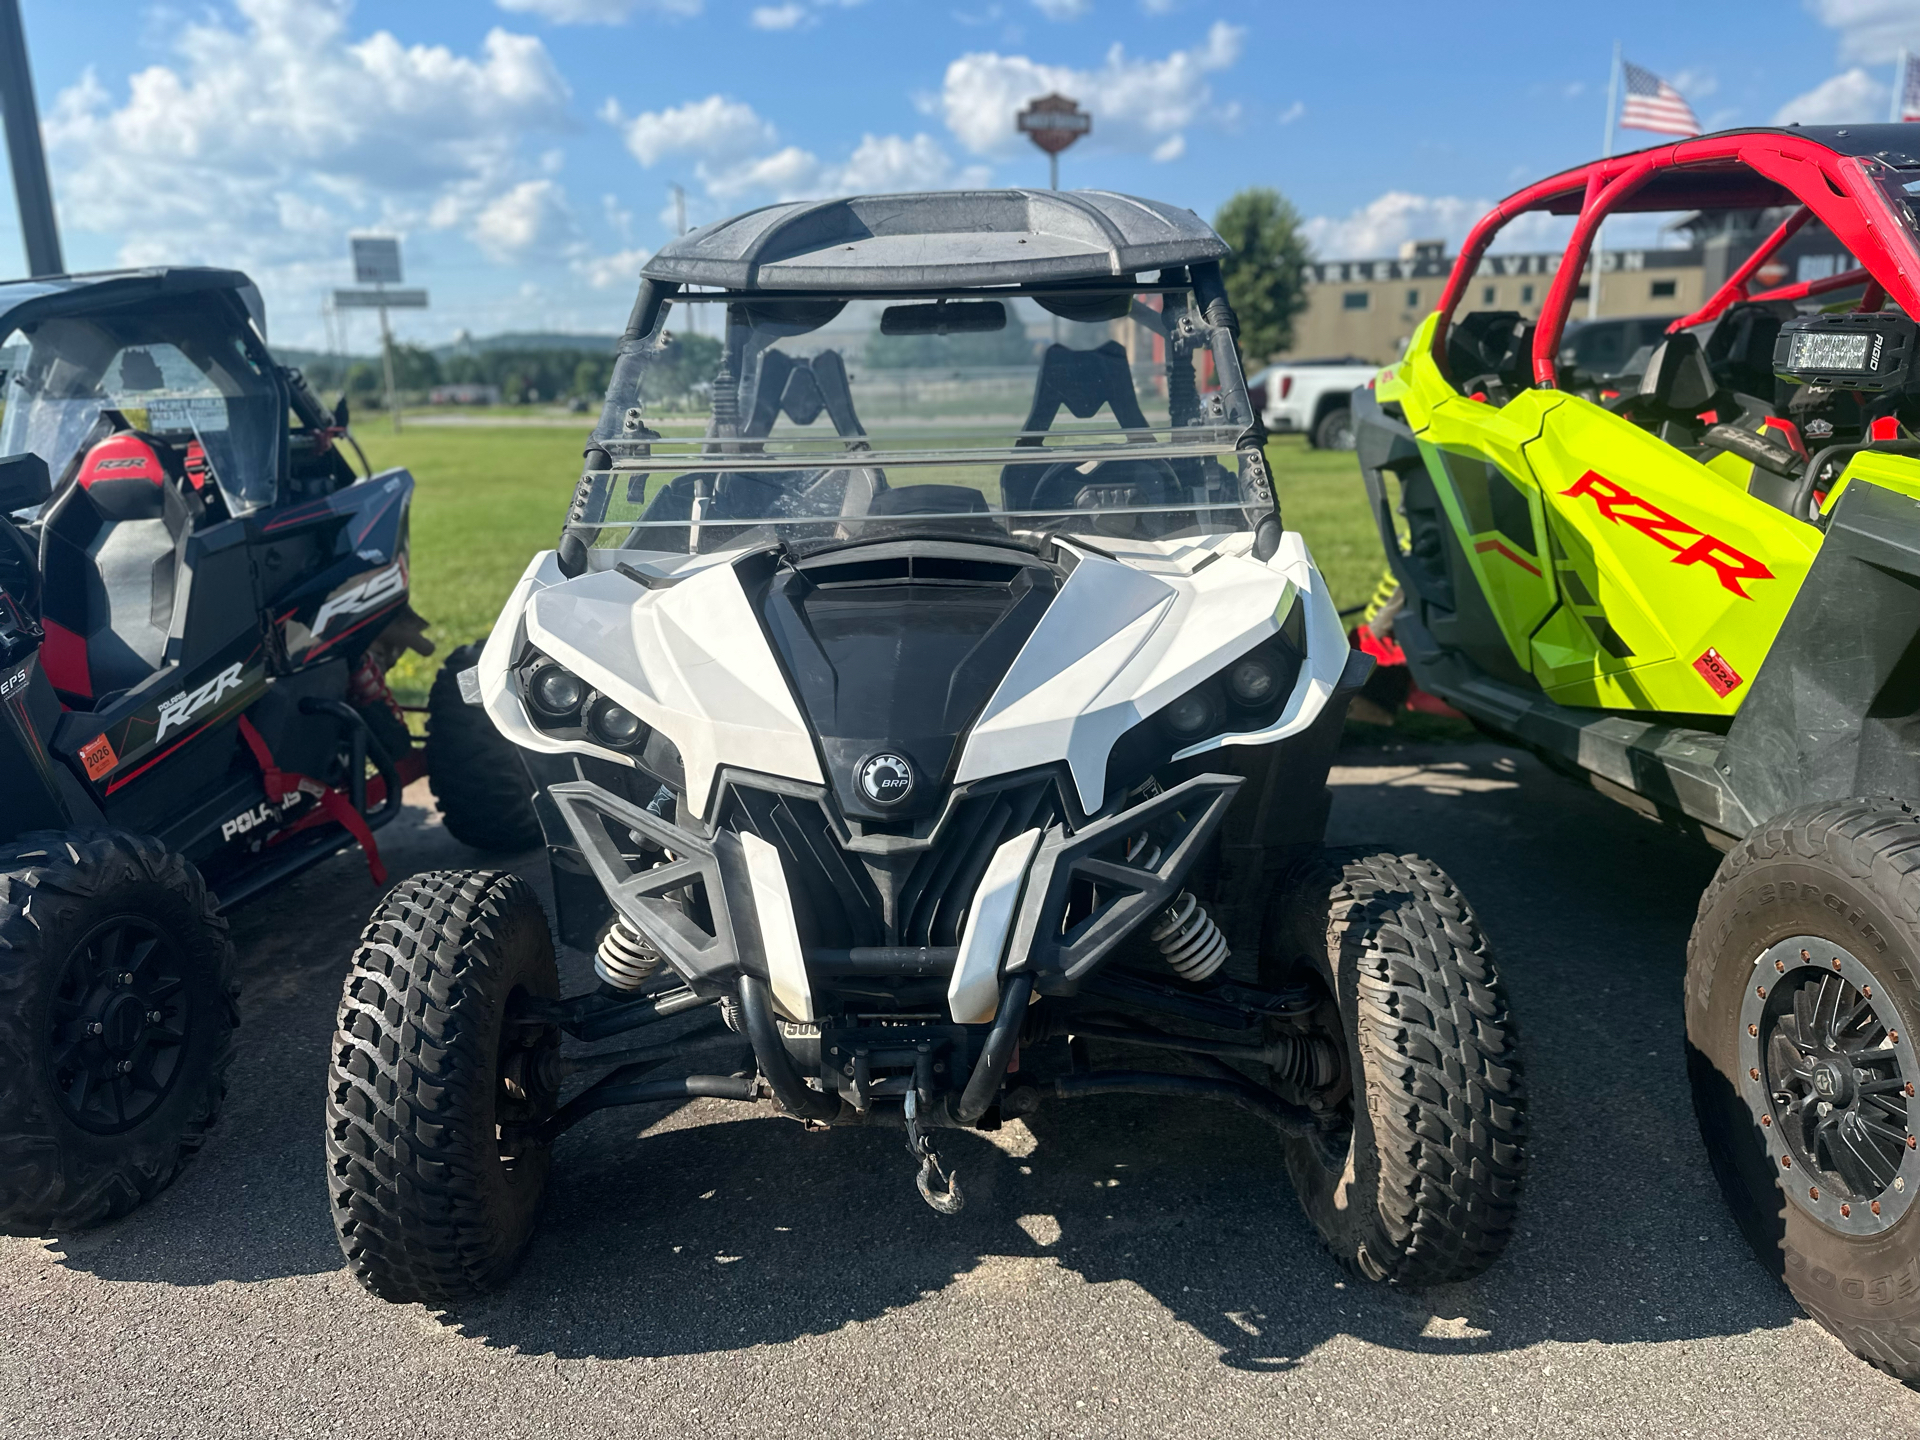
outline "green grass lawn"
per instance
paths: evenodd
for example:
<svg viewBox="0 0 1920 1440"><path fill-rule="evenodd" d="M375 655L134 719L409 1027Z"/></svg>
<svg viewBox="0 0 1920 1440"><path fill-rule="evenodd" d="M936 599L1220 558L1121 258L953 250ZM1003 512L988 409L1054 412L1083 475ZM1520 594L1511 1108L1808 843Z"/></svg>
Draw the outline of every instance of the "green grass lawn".
<svg viewBox="0 0 1920 1440"><path fill-rule="evenodd" d="M422 704L439 658L455 646L485 635L532 553L554 545L578 471L590 418L577 429L498 426L416 428L395 436L373 423L358 437L375 467L406 466L418 482L412 516L412 604L431 624L440 655L430 660L408 654L389 678L402 703ZM1358 469L1351 453L1311 451L1298 437L1276 439L1268 449L1287 526L1303 532L1339 607L1363 604L1382 570L1378 539L1366 510Z"/></svg>

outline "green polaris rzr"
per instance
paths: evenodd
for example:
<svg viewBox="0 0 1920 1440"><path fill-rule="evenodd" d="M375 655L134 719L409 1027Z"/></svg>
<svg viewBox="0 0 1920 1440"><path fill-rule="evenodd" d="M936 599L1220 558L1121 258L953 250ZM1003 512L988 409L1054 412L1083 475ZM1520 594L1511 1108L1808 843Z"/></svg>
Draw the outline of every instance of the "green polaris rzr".
<svg viewBox="0 0 1920 1440"><path fill-rule="evenodd" d="M1690 940L1685 1012L1696 1109L1714 1166L1749 1237L1810 1313L1860 1355L1909 1381L1920 1381L1920 1055L1920 572L1920 223L1920 128L1893 125L1749 130L1705 136L1572 169L1518 192L1479 223L1464 246L1438 310L1354 404L1361 469L1400 593L1371 623L1372 638L1401 648L1417 685L1636 809L1693 830L1725 851ZM1713 296L1625 368L1597 384L1556 370L1562 335L1596 229L1610 213L1698 211L1697 225L1766 236ZM1514 312L1456 313L1488 248L1508 220L1538 211L1579 216L1536 323ZM1848 255L1837 272L1753 293L1810 225Z"/></svg>

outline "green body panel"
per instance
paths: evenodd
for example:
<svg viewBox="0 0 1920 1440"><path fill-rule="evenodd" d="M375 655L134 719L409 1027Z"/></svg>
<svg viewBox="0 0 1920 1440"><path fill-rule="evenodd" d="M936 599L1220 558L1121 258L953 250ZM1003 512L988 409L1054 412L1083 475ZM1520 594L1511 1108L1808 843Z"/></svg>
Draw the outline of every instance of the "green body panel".
<svg viewBox="0 0 1920 1440"><path fill-rule="evenodd" d="M1430 352L1433 317L1428 317L1401 360L1375 379L1376 396L1399 404L1459 542L1513 656L1551 699L1568 706L1731 717L1744 699L1820 548L1821 532L1746 493L1747 467L1725 456L1708 465L1589 400L1562 392L1529 389L1501 407L1464 398L1446 381ZM1887 483L1920 497L1920 461L1872 455L1849 472Z"/></svg>

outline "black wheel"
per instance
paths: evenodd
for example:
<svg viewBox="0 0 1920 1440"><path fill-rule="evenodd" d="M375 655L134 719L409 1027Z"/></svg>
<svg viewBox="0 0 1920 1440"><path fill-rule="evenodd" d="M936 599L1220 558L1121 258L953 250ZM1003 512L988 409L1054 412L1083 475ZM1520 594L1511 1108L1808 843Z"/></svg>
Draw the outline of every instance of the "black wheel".
<svg viewBox="0 0 1920 1440"><path fill-rule="evenodd" d="M221 1107L237 1011L229 930L196 868L155 840L106 829L29 833L0 849L0 1228L17 1234L80 1229L125 1214L165 1187L203 1142Z"/></svg>
<svg viewBox="0 0 1920 1440"><path fill-rule="evenodd" d="M1344 404L1327 412L1316 425L1313 435L1313 443L1316 448L1326 450L1349 451L1356 449L1356 433L1350 408Z"/></svg>
<svg viewBox="0 0 1920 1440"><path fill-rule="evenodd" d="M1329 1121L1321 1136L1288 1142L1286 1163L1301 1204L1335 1258L1361 1277L1412 1287L1471 1279L1498 1257L1512 1234L1525 1165L1526 1106L1514 1030L1489 946L1471 909L1443 870L1417 856L1327 854L1296 869L1279 887L1267 928L1261 970L1269 987L1299 989L1316 1008L1316 1029L1337 1041L1342 1073L1310 1099Z"/></svg>
<svg viewBox="0 0 1920 1440"><path fill-rule="evenodd" d="M524 1020L518 1008L526 997L557 997L558 977L546 913L528 883L505 872L450 871L422 874L400 884L375 912L356 950L340 1006L330 1065L326 1110L328 1182L337 1236L355 1277L376 1294L394 1301L453 1302L504 1282L531 1239L551 1154L534 1131L553 1111L557 1091L544 1057L558 1049L557 1028Z"/></svg>
<svg viewBox="0 0 1920 1440"><path fill-rule="evenodd" d="M1880 799L1813 806L1768 821L1726 856L1701 902L1689 949L1686 989L1688 1055L1697 1115L1714 1169L1757 1256L1785 1280L1807 1312L1860 1357L1914 1384L1920 1375L1920 1216L1913 1202L1920 1191L1920 1067L1910 1027L1920 1019L1920 816L1911 805Z"/></svg>
<svg viewBox="0 0 1920 1440"><path fill-rule="evenodd" d="M430 787L449 833L464 844L486 852L513 853L538 845L543 837L531 799L532 787L514 746L495 728L483 709L463 702L456 676L479 662L481 642L455 648L437 674L429 693L425 751Z"/></svg>

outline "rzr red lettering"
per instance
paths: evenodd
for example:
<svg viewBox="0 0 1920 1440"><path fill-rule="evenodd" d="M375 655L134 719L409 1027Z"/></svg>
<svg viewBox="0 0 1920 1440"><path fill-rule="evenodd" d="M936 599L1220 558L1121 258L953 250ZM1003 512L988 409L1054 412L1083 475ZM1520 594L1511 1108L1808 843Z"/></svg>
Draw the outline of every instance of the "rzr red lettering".
<svg viewBox="0 0 1920 1440"><path fill-rule="evenodd" d="M1674 564L1704 563L1713 569L1723 587L1743 599L1752 599L1740 582L1776 578L1762 563L1645 501L1618 483L1589 470L1561 494L1568 498L1591 497L1598 513L1611 523L1623 524L1675 553ZM1691 538L1691 544L1677 541L1674 536Z"/></svg>
<svg viewBox="0 0 1920 1440"><path fill-rule="evenodd" d="M1775 578L1770 570L1757 560L1710 536L1702 538L1676 555L1673 564L1705 563L1713 569L1724 587L1744 600L1752 598L1741 586L1741 580L1759 580Z"/></svg>

